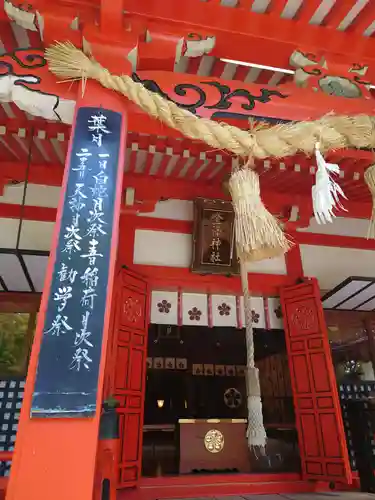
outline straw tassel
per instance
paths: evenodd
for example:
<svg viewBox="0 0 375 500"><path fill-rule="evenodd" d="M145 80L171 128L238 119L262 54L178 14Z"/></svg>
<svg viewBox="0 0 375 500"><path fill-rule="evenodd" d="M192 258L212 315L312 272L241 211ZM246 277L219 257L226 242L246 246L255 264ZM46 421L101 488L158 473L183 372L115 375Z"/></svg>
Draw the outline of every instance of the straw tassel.
<svg viewBox="0 0 375 500"><path fill-rule="evenodd" d="M333 211L336 207L346 211L340 201L340 196L347 199L340 186L333 180L332 175L337 175L340 171L338 164L327 163L320 151L320 144L316 142L315 153L317 165L316 180L315 184L312 188L313 209L315 218L318 224L324 224L328 222L331 222L335 215Z"/></svg>
<svg viewBox="0 0 375 500"><path fill-rule="evenodd" d="M370 220L368 229L367 238L375 238L375 164L374 164L367 168L364 175L364 179L371 193L372 197L372 204L373 202L372 212Z"/></svg>
<svg viewBox="0 0 375 500"><path fill-rule="evenodd" d="M278 256L283 254L289 249L290 245L284 234L279 222L275 218L265 207L261 199L260 194L259 177L257 173L247 165L233 172L229 181L229 188L232 198L235 215L235 231L238 256L243 262L255 261Z"/></svg>

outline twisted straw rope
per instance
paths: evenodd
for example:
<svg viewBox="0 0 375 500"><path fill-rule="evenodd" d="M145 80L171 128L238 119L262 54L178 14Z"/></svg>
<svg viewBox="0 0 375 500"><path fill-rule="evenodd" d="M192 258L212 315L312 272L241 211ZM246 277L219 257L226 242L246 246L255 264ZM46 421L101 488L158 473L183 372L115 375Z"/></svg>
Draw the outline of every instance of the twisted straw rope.
<svg viewBox="0 0 375 500"><path fill-rule="evenodd" d="M254 348L253 325L252 314L251 301L251 297L248 284L248 274L245 262L240 259L240 268L242 288L244 299L245 325L246 331L247 369L255 367Z"/></svg>
<svg viewBox="0 0 375 500"><path fill-rule="evenodd" d="M366 170L364 175L364 179L369 189L372 196L372 200L373 206L368 229L367 238L375 238L375 164L369 166Z"/></svg>
<svg viewBox="0 0 375 500"><path fill-rule="evenodd" d="M113 75L92 58L69 42L56 44L46 50L46 57L51 72L65 80L79 80L94 79L106 88L119 92L136 104L146 113L194 140L202 140L215 149L225 149L237 155L246 157L250 155L257 158L276 157L280 158L294 155L298 152L313 154L315 143L319 141L323 152L332 149L339 149L347 147L364 148L375 148L375 118L366 115L348 116L327 115L316 121L282 124L249 132L232 126L205 118L198 117L174 103L155 93L147 90L141 83L134 82L131 77L125 75L119 76Z"/></svg>

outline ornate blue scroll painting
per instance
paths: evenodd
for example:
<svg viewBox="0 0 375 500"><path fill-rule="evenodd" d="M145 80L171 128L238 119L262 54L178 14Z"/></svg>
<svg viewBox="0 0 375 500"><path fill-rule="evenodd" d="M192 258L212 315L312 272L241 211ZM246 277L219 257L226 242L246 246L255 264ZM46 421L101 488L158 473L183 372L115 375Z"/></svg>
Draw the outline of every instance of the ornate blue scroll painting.
<svg viewBox="0 0 375 500"><path fill-rule="evenodd" d="M31 417L92 417L96 411L97 390L108 282L115 195L121 131L121 114L103 109L88 107L78 109L69 168L69 173L55 263L45 322L31 412Z"/></svg>

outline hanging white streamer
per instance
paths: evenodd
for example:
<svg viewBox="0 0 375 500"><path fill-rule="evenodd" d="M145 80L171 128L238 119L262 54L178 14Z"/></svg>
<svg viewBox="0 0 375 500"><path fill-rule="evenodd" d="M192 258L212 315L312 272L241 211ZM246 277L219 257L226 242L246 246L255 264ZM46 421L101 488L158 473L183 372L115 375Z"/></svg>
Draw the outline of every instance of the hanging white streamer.
<svg viewBox="0 0 375 500"><path fill-rule="evenodd" d="M341 187L333 180L332 175L337 175L340 171L339 165L331 163L327 163L320 151L320 144L316 142L315 151L317 168L315 184L312 188L313 209L315 218L318 224L324 224L328 222L332 222L332 218L336 216L333 211L336 207L346 211L342 205L339 198L340 196L347 199Z"/></svg>

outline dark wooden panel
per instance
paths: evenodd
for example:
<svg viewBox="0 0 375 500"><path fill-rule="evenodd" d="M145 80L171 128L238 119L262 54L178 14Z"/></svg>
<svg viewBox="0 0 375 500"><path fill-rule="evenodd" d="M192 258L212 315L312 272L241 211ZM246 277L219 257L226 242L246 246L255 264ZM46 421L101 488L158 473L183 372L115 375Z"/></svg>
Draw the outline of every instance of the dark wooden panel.
<svg viewBox="0 0 375 500"><path fill-rule="evenodd" d="M112 240L111 236L114 223L114 210L122 118L120 113L92 107L81 107L77 114L71 153L69 160L69 169L53 273L47 308L44 319L43 335L33 396L31 412L32 417L62 418L93 417L96 412L98 377L101 360L103 331L107 304L107 289L109 280Z"/></svg>
<svg viewBox="0 0 375 500"><path fill-rule="evenodd" d="M234 211L231 203L221 200L216 200L197 198L194 204L193 256L192 261L192 271L201 273L206 272L220 274L239 274L239 266L234 241Z"/></svg>

